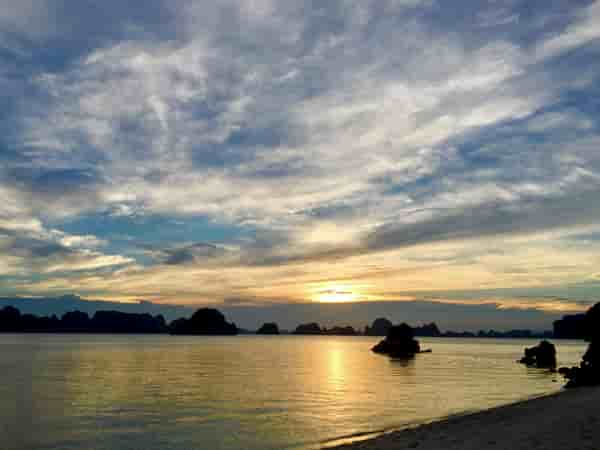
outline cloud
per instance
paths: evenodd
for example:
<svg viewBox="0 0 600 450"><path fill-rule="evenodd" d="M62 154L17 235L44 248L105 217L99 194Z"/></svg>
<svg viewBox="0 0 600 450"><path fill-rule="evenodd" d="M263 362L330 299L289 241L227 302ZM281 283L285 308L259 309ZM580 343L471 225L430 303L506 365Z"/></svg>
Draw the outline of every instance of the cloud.
<svg viewBox="0 0 600 450"><path fill-rule="evenodd" d="M578 14L578 20L559 33L547 40L541 42L536 51L537 58L542 59L553 58L598 40L600 37L600 2L594 1L586 8Z"/></svg>
<svg viewBox="0 0 600 450"><path fill-rule="evenodd" d="M536 4L461 2L451 5L414 0L304 2L227 0L219 3L153 0L142 9L109 0L96 10L59 2L23 3L0 13L0 85L6 93L0 118L0 232L2 240L0 271L42 278L22 285L24 290L67 289L69 285L126 298L142 295L175 298L284 298L295 302L313 294L310 282L334 267L340 278L370 279L374 287L363 289L363 298L381 295L382 278L394 285L452 287L449 276L471 269L475 283L493 283L493 274L510 285L581 282L589 278L590 255L580 246L564 254L583 261L578 269L559 262L553 248L567 243L569 233L598 224L599 156L600 130L595 99L600 70L595 62L598 2ZM529 236L532 260L514 245L513 252L536 267L537 273L510 264L488 240L517 241ZM538 262L552 254L554 271ZM436 279L427 278L427 264L433 265ZM323 286L321 291L339 292L337 287ZM53 48L53 56L44 55L43 48ZM554 233L556 244L542 237Z"/></svg>
<svg viewBox="0 0 600 450"><path fill-rule="evenodd" d="M149 254L159 262L168 265L200 264L205 261L213 260L226 255L227 250L212 244L204 243L200 242L158 250L149 250Z"/></svg>

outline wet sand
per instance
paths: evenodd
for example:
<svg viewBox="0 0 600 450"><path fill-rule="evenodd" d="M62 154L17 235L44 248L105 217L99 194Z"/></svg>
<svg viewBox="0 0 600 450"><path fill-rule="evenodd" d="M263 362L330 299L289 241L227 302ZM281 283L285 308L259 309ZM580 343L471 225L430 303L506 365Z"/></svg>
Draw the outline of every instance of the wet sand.
<svg viewBox="0 0 600 450"><path fill-rule="evenodd" d="M451 418L410 429L388 433L369 440L338 446L334 450L385 450L408 449L431 450L485 450L492 449L515 450L600 450L600 388L581 388L561 392L543 397L524 401L480 412Z"/></svg>

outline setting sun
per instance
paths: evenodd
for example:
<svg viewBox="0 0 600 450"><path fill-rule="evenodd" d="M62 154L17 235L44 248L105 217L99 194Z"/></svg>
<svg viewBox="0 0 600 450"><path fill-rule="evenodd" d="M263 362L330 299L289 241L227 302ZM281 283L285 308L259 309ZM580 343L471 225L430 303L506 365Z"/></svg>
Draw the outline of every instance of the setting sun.
<svg viewBox="0 0 600 450"><path fill-rule="evenodd" d="M330 284L318 288L312 297L318 302L323 303L343 303L357 301L361 296L356 290L354 286L339 284Z"/></svg>

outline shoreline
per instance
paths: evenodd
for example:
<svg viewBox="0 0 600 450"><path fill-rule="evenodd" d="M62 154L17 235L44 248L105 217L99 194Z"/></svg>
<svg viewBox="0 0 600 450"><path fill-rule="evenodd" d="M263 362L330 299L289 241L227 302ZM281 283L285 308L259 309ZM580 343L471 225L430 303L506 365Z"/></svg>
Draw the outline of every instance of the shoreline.
<svg viewBox="0 0 600 450"><path fill-rule="evenodd" d="M395 450L416 448L423 450L459 449L464 450L508 449L515 450L563 450L596 449L600 448L600 387L588 387L561 391L531 398L481 411L460 413L422 424L394 430L371 433L364 439L348 437L346 443L342 443L346 438L321 444L321 449L334 450Z"/></svg>

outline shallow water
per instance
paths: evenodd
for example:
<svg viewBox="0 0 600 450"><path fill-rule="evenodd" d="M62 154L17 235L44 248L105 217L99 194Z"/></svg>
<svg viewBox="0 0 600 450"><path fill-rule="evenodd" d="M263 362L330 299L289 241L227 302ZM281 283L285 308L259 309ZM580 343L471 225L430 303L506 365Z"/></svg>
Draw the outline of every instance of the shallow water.
<svg viewBox="0 0 600 450"><path fill-rule="evenodd" d="M525 346L535 345L536 340L456 339L420 339L424 348L433 348L433 353L419 355L410 362L395 361L368 351L378 338L363 337L281 336L196 337L67 335L0 335L0 448L7 450L77 449L82 450L236 450L309 448L341 438L417 423L465 411L477 410L561 389L562 381L557 375L515 364ZM583 342L556 341L560 365L576 364L586 347Z"/></svg>

